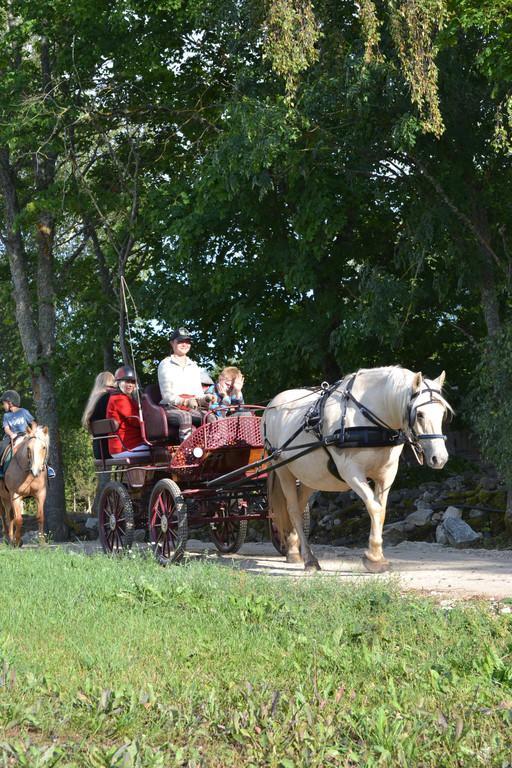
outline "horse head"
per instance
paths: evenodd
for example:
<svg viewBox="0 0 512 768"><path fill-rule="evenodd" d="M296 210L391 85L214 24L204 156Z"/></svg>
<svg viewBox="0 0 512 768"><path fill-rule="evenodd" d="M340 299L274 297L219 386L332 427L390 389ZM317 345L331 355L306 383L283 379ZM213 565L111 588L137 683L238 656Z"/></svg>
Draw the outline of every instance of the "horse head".
<svg viewBox="0 0 512 768"><path fill-rule="evenodd" d="M423 377L421 373L416 373L413 380L411 397L408 408L408 427L411 433L414 444L419 455L419 459L423 464L423 458L428 466L434 469L442 469L448 460L448 453L446 447L446 437L443 433L443 422L451 420L453 410L442 394L442 389L445 379L444 370L436 379L432 380Z"/></svg>
<svg viewBox="0 0 512 768"><path fill-rule="evenodd" d="M47 426L38 426L27 431L26 446L26 451L28 463L28 470L36 478L45 470L48 458L49 444L49 431Z"/></svg>

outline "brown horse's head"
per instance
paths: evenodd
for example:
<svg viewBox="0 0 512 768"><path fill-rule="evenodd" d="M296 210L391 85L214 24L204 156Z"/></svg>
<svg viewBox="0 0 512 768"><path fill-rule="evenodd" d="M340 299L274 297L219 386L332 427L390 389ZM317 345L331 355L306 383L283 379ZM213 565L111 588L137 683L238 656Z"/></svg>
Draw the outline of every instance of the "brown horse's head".
<svg viewBox="0 0 512 768"><path fill-rule="evenodd" d="M37 426L27 431L26 446L26 452L28 463L28 469L34 477L38 477L45 468L48 460L49 442L49 434L48 427Z"/></svg>

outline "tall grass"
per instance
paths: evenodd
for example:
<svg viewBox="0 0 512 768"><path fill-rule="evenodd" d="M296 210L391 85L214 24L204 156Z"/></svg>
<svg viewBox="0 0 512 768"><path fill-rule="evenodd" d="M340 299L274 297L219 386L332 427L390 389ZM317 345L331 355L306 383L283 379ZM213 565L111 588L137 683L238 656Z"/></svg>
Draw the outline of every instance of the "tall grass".
<svg viewBox="0 0 512 768"><path fill-rule="evenodd" d="M295 580L261 577L199 561L166 570L141 557L112 560L48 550L18 552L0 549L0 765L139 768L178 766L271 766L275 768L302 766L500 766L512 761L512 621L509 615L496 615L484 604L475 603L444 610L424 598L400 595L394 587L376 582L348 586L334 579L311 578Z"/></svg>

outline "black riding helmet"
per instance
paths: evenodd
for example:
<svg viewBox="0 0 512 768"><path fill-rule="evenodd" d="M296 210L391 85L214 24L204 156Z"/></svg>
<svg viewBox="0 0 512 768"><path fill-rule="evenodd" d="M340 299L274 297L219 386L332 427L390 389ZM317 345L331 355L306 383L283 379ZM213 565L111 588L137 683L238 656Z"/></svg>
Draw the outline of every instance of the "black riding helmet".
<svg viewBox="0 0 512 768"><path fill-rule="evenodd" d="M16 391L12 390L6 390L1 396L1 402L8 402L19 408L21 401L20 395Z"/></svg>
<svg viewBox="0 0 512 768"><path fill-rule="evenodd" d="M134 369L130 366L120 366L115 372L115 378L116 382L125 381L132 381L136 382L136 375Z"/></svg>

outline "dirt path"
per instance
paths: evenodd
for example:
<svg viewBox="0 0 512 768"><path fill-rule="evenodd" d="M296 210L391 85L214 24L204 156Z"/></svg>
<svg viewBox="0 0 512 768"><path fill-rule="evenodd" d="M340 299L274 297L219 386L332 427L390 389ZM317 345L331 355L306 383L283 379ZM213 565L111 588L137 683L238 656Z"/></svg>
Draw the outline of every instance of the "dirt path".
<svg viewBox="0 0 512 768"><path fill-rule="evenodd" d="M461 599L472 597L479 597L498 600L512 597L512 550L459 550L436 544L417 542L404 542L393 547L386 547L386 555L391 563L392 569L390 573L376 576L366 572L361 561L363 549L314 545L313 550L320 561L323 577L346 581L396 578L403 589L427 592L431 594ZM191 557L210 557L227 566L241 568L249 572L280 576L307 577L301 565L288 564L277 553L271 543L246 543L238 554L218 556L212 544L190 539L187 546ZM68 549L90 553L99 552L99 542L83 542L65 545Z"/></svg>
<svg viewBox="0 0 512 768"><path fill-rule="evenodd" d="M404 542L393 547L386 547L386 555L391 563L392 569L390 573L376 576L366 572L361 561L363 549L316 545L313 549L320 562L323 576L337 578L341 580L398 579L402 588L459 598L480 597L495 599L512 598L512 551L481 550L459 550L436 544L417 542ZM231 563L248 571L273 575L303 575L302 565L288 564L275 551L270 543L247 543L238 554L217 558L222 562ZM197 552L211 551L213 546L197 541L190 541L190 550Z"/></svg>

